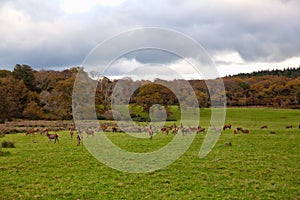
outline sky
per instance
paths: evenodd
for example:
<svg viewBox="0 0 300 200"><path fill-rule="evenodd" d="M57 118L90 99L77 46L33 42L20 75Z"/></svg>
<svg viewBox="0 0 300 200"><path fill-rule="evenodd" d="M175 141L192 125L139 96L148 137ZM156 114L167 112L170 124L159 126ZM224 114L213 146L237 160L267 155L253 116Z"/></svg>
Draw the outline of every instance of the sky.
<svg viewBox="0 0 300 200"><path fill-rule="evenodd" d="M194 40L202 46L213 61L220 76L269 69L280 69L300 66L300 0L266 0L262 1L242 0L129 0L55 0L48 1L32 0L0 0L0 69L7 69L12 70L16 64L27 64L37 70L42 69L63 69L78 66L82 66L87 56L104 41L121 33L145 27L156 27L175 31ZM179 57L166 52L154 50L148 50L128 53L114 62L108 75L118 76L139 66L156 68L169 67L188 78L197 78L189 69L189 63ZM130 43L137 38L129 38L126 42ZM161 42L164 43L165 37L160 37ZM110 51L118 49L116 44Z"/></svg>

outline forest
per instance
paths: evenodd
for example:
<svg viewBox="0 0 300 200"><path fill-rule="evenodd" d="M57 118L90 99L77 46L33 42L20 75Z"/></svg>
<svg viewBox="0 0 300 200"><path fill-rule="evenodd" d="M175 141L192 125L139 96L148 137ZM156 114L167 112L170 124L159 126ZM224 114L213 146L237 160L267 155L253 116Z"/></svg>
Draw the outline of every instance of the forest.
<svg viewBox="0 0 300 200"><path fill-rule="evenodd" d="M60 71L52 70L34 70L31 66L17 64L12 71L6 70L0 70L0 122L15 119L28 119L37 120L41 119L52 120L67 120L72 119L72 93L74 81L79 70L85 70L81 67L76 67ZM300 68L288 68L284 70L278 70L255 72L248 74L243 74L222 78L226 89L226 98L227 106L232 107L257 106L264 107L289 108L300 109ZM141 106L146 112L152 104L173 105L179 105L178 100L174 94L166 87L162 86L161 82L168 84L180 84L181 80L176 80L168 81L157 79L151 82L146 80L136 81L127 78L127 84L131 85L138 84L142 85L133 94L130 100L130 104L134 106ZM118 80L111 80L106 77L102 77L97 88L95 98L95 109L99 118L106 119L106 113L111 110L111 95L114 87ZM211 102L205 80L189 80L198 100L199 107L209 107ZM189 92L182 90L181 97L187 99L191 96Z"/></svg>

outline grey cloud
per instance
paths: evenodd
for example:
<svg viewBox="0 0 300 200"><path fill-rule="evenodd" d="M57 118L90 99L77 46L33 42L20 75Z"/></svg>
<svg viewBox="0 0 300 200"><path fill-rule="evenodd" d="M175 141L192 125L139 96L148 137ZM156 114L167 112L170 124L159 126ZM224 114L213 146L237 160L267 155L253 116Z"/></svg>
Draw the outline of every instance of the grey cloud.
<svg viewBox="0 0 300 200"><path fill-rule="evenodd" d="M239 3L228 3L215 0L205 1L189 0L185 1L163 0L146 0L142 1L132 0L125 1L122 5L115 7L107 7L99 6L86 13L71 15L64 15L63 11L59 9L58 1L41 2L37 0L23 0L9 1L0 2L0 10L6 4L30 17L30 28L24 32L15 32L19 29L12 24L5 28L12 31L0 31L0 67L23 62L36 66L67 66L81 64L91 49L107 38L124 31L139 27L161 27L173 29L197 40L209 52L228 50L237 51L246 62L270 62L281 61L291 57L300 55L300 24L298 20L300 16L300 2L295 0L284 0L248 1L250 6ZM127 56L128 60L134 57L140 62L147 63L158 63L175 62L179 57L171 56L167 53L161 53L153 51L147 52L137 52ZM29 44L27 48L16 43L20 36ZM117 44L110 49L111 53L127 43L133 42L129 40L121 44ZM165 43L165 37L160 37L161 44ZM152 38L139 38L143 40ZM184 49L188 52L192 50Z"/></svg>

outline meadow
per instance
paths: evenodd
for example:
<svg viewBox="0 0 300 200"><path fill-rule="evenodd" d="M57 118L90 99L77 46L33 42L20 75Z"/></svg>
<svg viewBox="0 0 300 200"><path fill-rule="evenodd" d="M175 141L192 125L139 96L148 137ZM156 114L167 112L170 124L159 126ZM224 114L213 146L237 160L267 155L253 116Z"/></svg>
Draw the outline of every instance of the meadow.
<svg viewBox="0 0 300 200"><path fill-rule="evenodd" d="M217 143L211 152L201 160L198 155L205 134L197 135L189 149L177 161L165 168L151 173L128 173L109 168L97 160L88 152L84 146L76 146L76 138L70 139L68 131L59 131L60 139L59 144L49 143L46 135L25 136L25 133L9 134L0 140L14 141L16 148L3 148L2 151L9 151L10 155L0 156L0 199L300 199L300 130L297 126L300 122L300 110L263 108L227 108L226 123L232 124L232 129L223 131ZM109 133L105 134L119 147L134 152L146 152L154 150L168 143L174 136L158 134L154 136L153 140L132 138L124 133ZM200 125L207 128L209 124L210 114L210 109L201 109ZM240 126L250 130L250 134L233 134L233 129ZM267 125L268 129L260 130L261 125ZM286 125L292 125L293 129L286 129Z"/></svg>

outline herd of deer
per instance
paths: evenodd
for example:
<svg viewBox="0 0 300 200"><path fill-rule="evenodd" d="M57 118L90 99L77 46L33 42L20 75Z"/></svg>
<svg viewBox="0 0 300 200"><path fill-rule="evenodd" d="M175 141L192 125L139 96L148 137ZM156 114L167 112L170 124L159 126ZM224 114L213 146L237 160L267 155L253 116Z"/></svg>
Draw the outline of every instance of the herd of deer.
<svg viewBox="0 0 300 200"><path fill-rule="evenodd" d="M168 135L171 131L172 134L177 135L179 131L184 135L188 133L194 133L198 134L201 133L205 133L206 129L201 127L200 125L197 127L184 127L181 123L179 127L174 123L173 125L169 126L165 126L160 129L160 133ZM49 142L53 143L52 142L53 139L55 143L59 143L59 136L57 133L49 134L49 130L48 128L44 128L40 130L38 129L40 128L35 128L31 129L26 132L26 136L29 135L34 135L38 132L40 131L40 135L45 134L48 138ZM79 129L77 129L77 145L80 145L82 143L83 135L83 131ZM234 134L241 132L245 134L249 134L251 132L250 131L241 127L237 127L234 131ZM89 130L91 129L87 128L85 130L87 137L92 136L94 136L95 132L94 130ZM145 128L144 131L148 131L149 133L150 138L151 140L154 132L151 125L150 124L149 128ZM109 126L110 125L104 124L103 124L98 128L102 131L107 131ZM72 140L75 132L75 128L69 128L70 139L71 138ZM111 128L112 133L113 132L121 132L119 128L115 125L114 124ZM223 126L223 130L229 129L233 128L231 124L226 124ZM220 133L222 132L222 129L213 127L210 126L211 129L215 130L215 132ZM262 129L268 129L267 125L263 125L259 128ZM287 128L285 129L289 129L293 127L294 126L290 125L285 127ZM270 134L274 134L276 132L272 131L271 130ZM138 130L140 133L142 130L140 127ZM299 130L300 128L300 123L298 126Z"/></svg>
<svg viewBox="0 0 300 200"><path fill-rule="evenodd" d="M42 135L45 134L47 137L50 143L52 143L52 140L54 140L54 143L59 143L59 135L57 133L51 134L49 134L49 130L48 128L44 128L40 130L38 129L40 128L34 128L32 129L28 129L30 130L26 131L26 136L29 135L33 135L33 136L40 131L41 136ZM80 145L83 138L81 131L78 131L77 140L78 141L77 145ZM72 128L69 129L70 138L73 139L73 137L75 130ZM94 132L89 130L86 130L87 135L91 135L94 136Z"/></svg>
<svg viewBox="0 0 300 200"><path fill-rule="evenodd" d="M234 129L234 134L236 134L241 131L242 133L247 134L251 131L244 129L241 127L237 127L235 131ZM230 129L231 129L231 124L226 124L225 126L224 124L223 130ZM268 127L267 125L263 125L259 128L262 129L267 129ZM285 127L287 128L285 129L289 129L293 127L292 125L290 125ZM275 134L275 132L273 131L271 131L270 134ZM300 123L298 126L299 130L300 128Z"/></svg>

